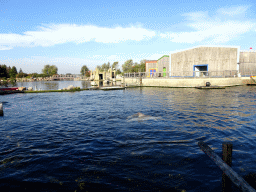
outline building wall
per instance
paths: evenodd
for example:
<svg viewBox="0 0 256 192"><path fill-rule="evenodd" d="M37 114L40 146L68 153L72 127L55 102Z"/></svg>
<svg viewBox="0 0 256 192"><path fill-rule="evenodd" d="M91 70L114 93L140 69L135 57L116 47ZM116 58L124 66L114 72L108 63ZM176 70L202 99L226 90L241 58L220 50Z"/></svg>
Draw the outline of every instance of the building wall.
<svg viewBox="0 0 256 192"><path fill-rule="evenodd" d="M210 82L212 87L213 86L230 86L245 85L249 83L255 84L255 82L249 77L243 77L239 78L209 78L211 79L206 78L182 79L174 79L154 78L142 78L142 86L145 87L149 86L150 87L168 87L173 88L177 87L182 88L190 88L200 86L205 86L206 82ZM125 78L124 83L128 85L135 85L139 86L140 84L140 79L136 78Z"/></svg>
<svg viewBox="0 0 256 192"><path fill-rule="evenodd" d="M237 48L225 47L200 47L196 48L171 54L171 76L180 76L186 72L184 76L193 76L194 65L208 65L208 71L218 71L233 70L237 70L237 56L238 50Z"/></svg>
<svg viewBox="0 0 256 192"><path fill-rule="evenodd" d="M164 55L164 56L160 58L157 62L158 66L158 71L159 73L163 73L163 68L165 67L166 68L166 72L164 73L168 73L169 71L169 56L168 55ZM161 76L163 76L162 74Z"/></svg>
<svg viewBox="0 0 256 192"><path fill-rule="evenodd" d="M256 52L242 52L240 53L239 68L239 72L240 72L242 76L246 76L255 75L256 73Z"/></svg>
<svg viewBox="0 0 256 192"><path fill-rule="evenodd" d="M150 70L155 69L157 73L158 71L157 60L152 60L154 61L146 61L146 72L148 73L148 77L150 77Z"/></svg>
<svg viewBox="0 0 256 192"><path fill-rule="evenodd" d="M100 73L102 75L102 79L101 80L110 80L114 79L112 77L112 72L114 72L114 78L116 78L116 71L111 69L110 69L106 72L100 72L97 67L96 70L91 73L90 75L91 75L90 79L92 79L96 81L99 81L100 80L99 77Z"/></svg>

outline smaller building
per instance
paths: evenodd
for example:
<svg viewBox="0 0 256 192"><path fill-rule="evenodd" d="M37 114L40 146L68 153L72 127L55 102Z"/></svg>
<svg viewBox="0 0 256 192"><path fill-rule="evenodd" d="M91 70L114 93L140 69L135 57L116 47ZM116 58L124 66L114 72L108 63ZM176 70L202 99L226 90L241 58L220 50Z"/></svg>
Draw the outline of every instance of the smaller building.
<svg viewBox="0 0 256 192"><path fill-rule="evenodd" d="M164 77L168 76L169 70L169 55L165 55L163 56L157 60L150 60L146 61L146 69L147 77Z"/></svg>
<svg viewBox="0 0 256 192"><path fill-rule="evenodd" d="M169 55L166 55L162 56L162 57L158 59L157 63L158 73L158 77L165 77L170 75L168 75L169 71Z"/></svg>
<svg viewBox="0 0 256 192"><path fill-rule="evenodd" d="M101 81L108 80L110 81L116 78L116 70L111 69L111 67L108 71L104 71L102 72L98 70L100 69L96 68L96 70L92 72L91 70L90 75L90 79L96 81Z"/></svg>
<svg viewBox="0 0 256 192"><path fill-rule="evenodd" d="M147 77L152 77L155 75L153 74L157 72L157 67L158 69L157 64L157 60L147 60L145 63Z"/></svg>

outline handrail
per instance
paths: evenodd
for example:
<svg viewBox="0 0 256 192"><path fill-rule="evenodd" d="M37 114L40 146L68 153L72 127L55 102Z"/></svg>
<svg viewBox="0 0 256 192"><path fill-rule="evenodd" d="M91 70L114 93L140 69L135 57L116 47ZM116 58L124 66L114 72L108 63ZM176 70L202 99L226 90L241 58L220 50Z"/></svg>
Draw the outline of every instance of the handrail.
<svg viewBox="0 0 256 192"><path fill-rule="evenodd" d="M173 75L173 72L171 77L170 75L172 74L169 72L136 72L124 73L124 77L133 78L138 77L143 78L147 77L154 78L174 78L172 77L179 78L202 78L200 77L209 78L218 78L233 77L239 77L238 71L236 70L226 70L224 71L176 71Z"/></svg>
<svg viewBox="0 0 256 192"><path fill-rule="evenodd" d="M202 141L199 141L198 144L199 146L202 150L204 152L212 159L229 178L233 183L243 191L246 192L256 192L256 190L254 189L241 177L230 167L216 154L214 152L211 148Z"/></svg>

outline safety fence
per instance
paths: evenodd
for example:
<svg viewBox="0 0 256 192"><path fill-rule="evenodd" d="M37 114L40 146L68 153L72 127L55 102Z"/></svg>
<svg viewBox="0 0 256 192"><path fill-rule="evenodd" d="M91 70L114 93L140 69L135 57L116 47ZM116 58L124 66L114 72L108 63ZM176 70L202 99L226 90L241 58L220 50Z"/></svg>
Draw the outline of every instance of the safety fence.
<svg viewBox="0 0 256 192"><path fill-rule="evenodd" d="M161 72L151 72L125 73L124 76L126 78L232 78L239 77L242 75L240 74L239 74L237 70L227 70L223 71L176 71L172 73L166 72L165 73ZM246 73L245 75L252 76L253 74Z"/></svg>

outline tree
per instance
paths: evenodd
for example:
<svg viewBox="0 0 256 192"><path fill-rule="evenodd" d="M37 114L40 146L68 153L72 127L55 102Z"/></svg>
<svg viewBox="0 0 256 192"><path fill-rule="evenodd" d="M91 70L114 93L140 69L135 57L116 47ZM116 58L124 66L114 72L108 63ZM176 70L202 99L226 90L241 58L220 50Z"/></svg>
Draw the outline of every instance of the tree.
<svg viewBox="0 0 256 192"><path fill-rule="evenodd" d="M106 71L110 69L108 68L111 68L110 62L106 63L105 63L100 66L99 64L96 68L98 68L98 70L102 72L102 71Z"/></svg>
<svg viewBox="0 0 256 192"><path fill-rule="evenodd" d="M117 70L119 63L118 62L114 62L112 65L112 69L116 68L115 69Z"/></svg>
<svg viewBox="0 0 256 192"><path fill-rule="evenodd" d="M82 76L86 76L89 77L90 75L88 67L85 65L83 65L80 72Z"/></svg>
<svg viewBox="0 0 256 192"><path fill-rule="evenodd" d="M22 69L20 67L19 73L23 73Z"/></svg>
<svg viewBox="0 0 256 192"><path fill-rule="evenodd" d="M45 65L43 70L42 68L43 75L44 74L48 76L51 76L57 74L58 68L54 65Z"/></svg>
<svg viewBox="0 0 256 192"><path fill-rule="evenodd" d="M96 68L100 71L102 71L102 67L99 65L98 64Z"/></svg>
<svg viewBox="0 0 256 192"><path fill-rule="evenodd" d="M117 69L116 74L121 74L121 70L119 69Z"/></svg>
<svg viewBox="0 0 256 192"><path fill-rule="evenodd" d="M0 65L0 77L7 78L8 74L7 76L7 69L6 65Z"/></svg>
<svg viewBox="0 0 256 192"><path fill-rule="evenodd" d="M145 68L146 59L144 59L140 61L140 72L146 72L146 66Z"/></svg>
<svg viewBox="0 0 256 192"><path fill-rule="evenodd" d="M22 73L18 73L16 76L17 78L21 78L26 77L29 75L26 73L20 72Z"/></svg>
<svg viewBox="0 0 256 192"><path fill-rule="evenodd" d="M10 71L9 74L11 78L15 78L17 74L17 70L15 66L13 66Z"/></svg>
<svg viewBox="0 0 256 192"><path fill-rule="evenodd" d="M129 60L127 60L122 66L123 72L126 73L132 72L133 64L133 60L131 59Z"/></svg>
<svg viewBox="0 0 256 192"><path fill-rule="evenodd" d="M7 78L11 77L10 76L11 67L9 66L10 67L6 67L7 74Z"/></svg>

